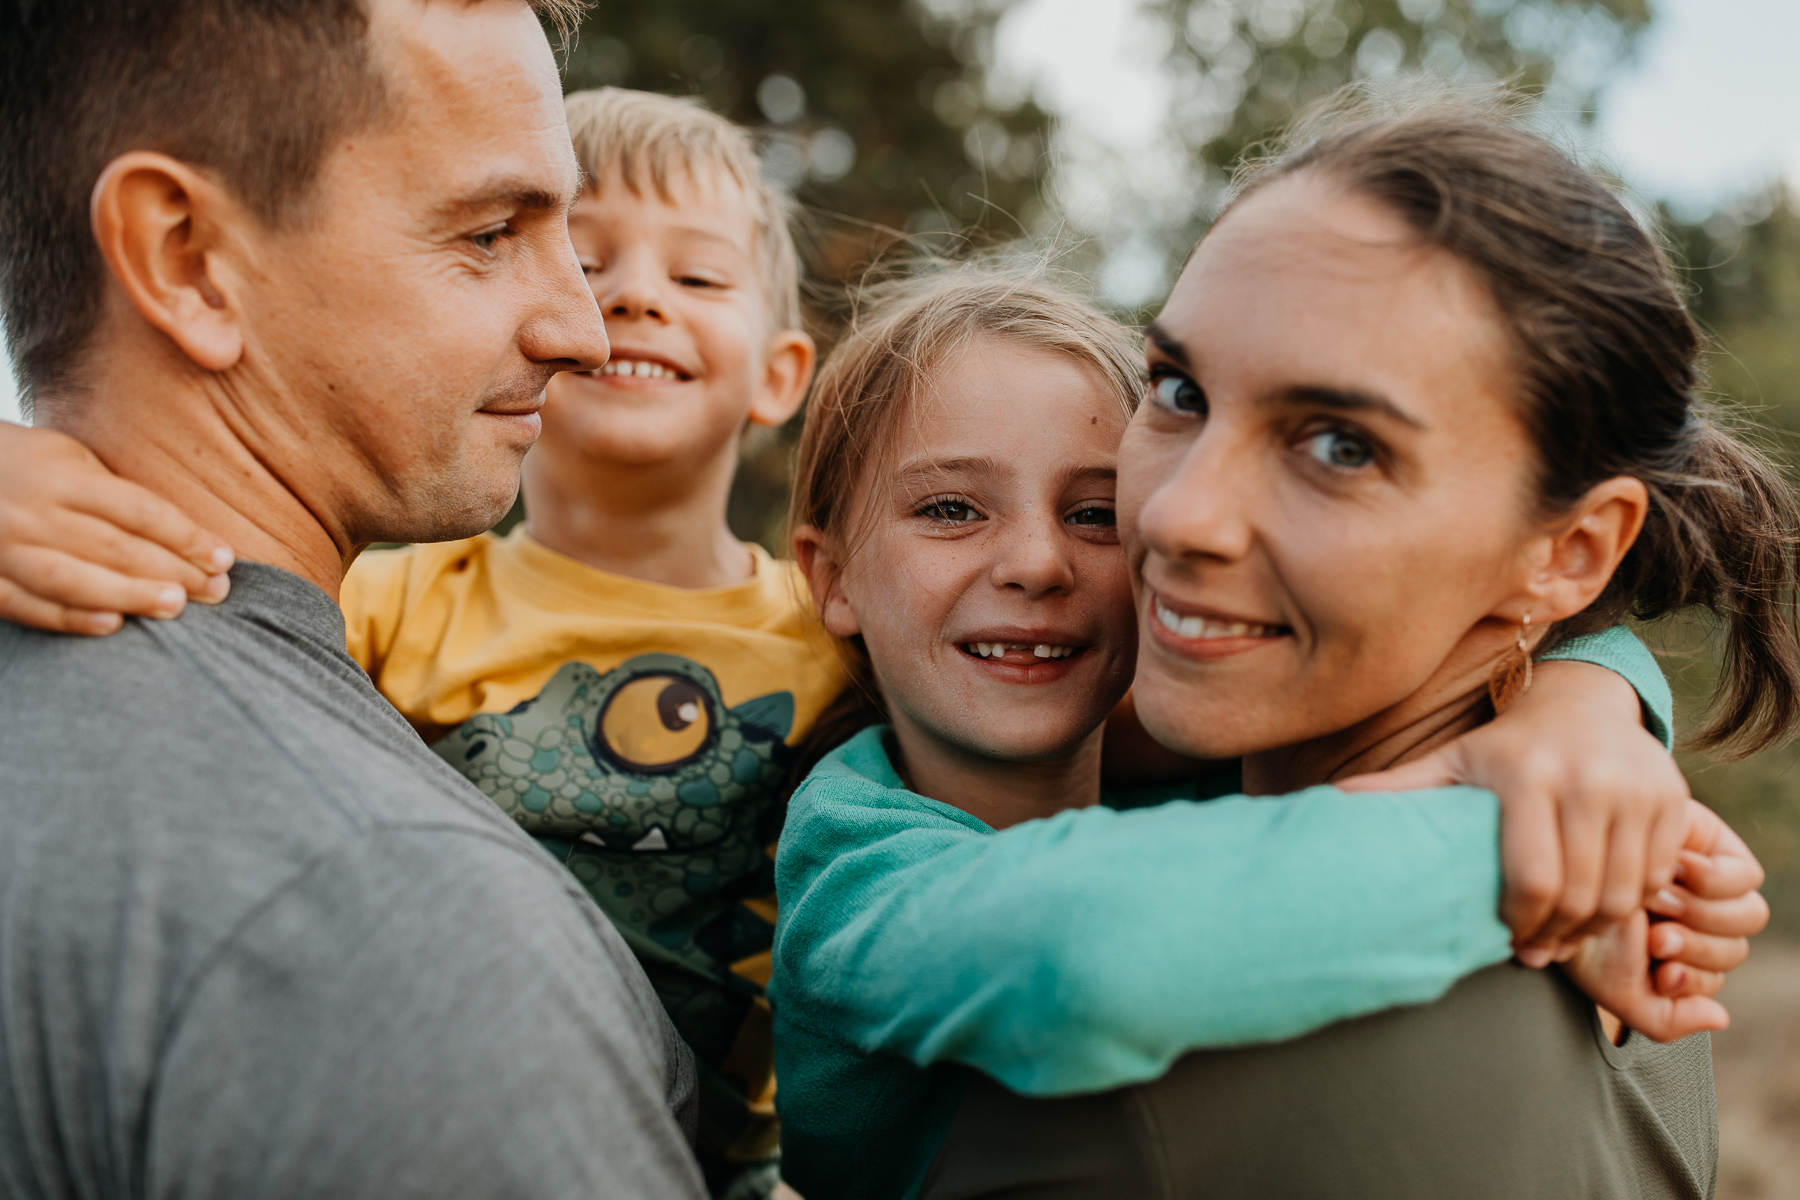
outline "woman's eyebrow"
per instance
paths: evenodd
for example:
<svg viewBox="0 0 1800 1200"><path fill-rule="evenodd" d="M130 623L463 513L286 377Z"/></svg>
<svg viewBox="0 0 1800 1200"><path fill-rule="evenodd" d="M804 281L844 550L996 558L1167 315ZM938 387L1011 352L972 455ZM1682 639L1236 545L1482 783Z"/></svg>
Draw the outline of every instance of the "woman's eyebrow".
<svg viewBox="0 0 1800 1200"><path fill-rule="evenodd" d="M1407 412L1385 396L1375 393L1351 389L1320 385L1301 385L1280 390L1273 398L1276 403L1293 406L1319 407L1346 412L1377 412L1415 429L1423 431L1428 428L1425 422Z"/></svg>
<svg viewBox="0 0 1800 1200"><path fill-rule="evenodd" d="M1153 322L1144 330L1144 337L1163 354L1174 361L1185 369L1191 369L1189 357L1183 344L1157 323Z"/></svg>

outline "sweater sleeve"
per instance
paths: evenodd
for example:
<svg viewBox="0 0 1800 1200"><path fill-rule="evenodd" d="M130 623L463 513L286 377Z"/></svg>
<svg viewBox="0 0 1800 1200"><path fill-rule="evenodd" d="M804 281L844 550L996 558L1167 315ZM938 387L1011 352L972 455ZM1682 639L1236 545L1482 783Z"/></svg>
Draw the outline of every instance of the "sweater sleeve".
<svg viewBox="0 0 1800 1200"><path fill-rule="evenodd" d="M1567 660L1586 662L1613 670L1627 681L1640 696L1646 728L1668 748L1673 747L1673 719L1671 690L1653 654L1629 629L1622 625L1597 633L1575 638L1540 656L1540 661Z"/></svg>
<svg viewBox="0 0 1800 1200"><path fill-rule="evenodd" d="M1354 1015L1435 999L1461 976L1509 956L1509 931L1499 922L1498 809L1492 794L1464 788L1351 796L1326 787L1275 800L1236 797L1123 812L1098 807L993 832L964 813L851 774L816 773L794 799L780 849L781 916L772 987L783 1017L871 1053L897 1054L919 1065L952 1060L978 1068L1025 1095L1053 1095L1106 1089L1157 1077L1188 1050L1289 1038Z"/></svg>

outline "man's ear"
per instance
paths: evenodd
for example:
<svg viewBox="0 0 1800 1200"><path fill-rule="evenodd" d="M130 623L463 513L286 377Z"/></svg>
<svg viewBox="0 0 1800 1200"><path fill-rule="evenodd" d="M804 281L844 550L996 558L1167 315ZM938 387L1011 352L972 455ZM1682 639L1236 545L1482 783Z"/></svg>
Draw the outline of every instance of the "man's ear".
<svg viewBox="0 0 1800 1200"><path fill-rule="evenodd" d="M776 334L766 353L764 378L749 409L748 418L752 424L774 427L784 424L795 414L804 399L816 362L817 350L812 338L800 330L786 330Z"/></svg>
<svg viewBox="0 0 1800 1200"><path fill-rule="evenodd" d="M245 346L237 294L237 276L225 260L232 227L249 216L221 187L196 170L168 156L150 151L131 151L111 161L97 180L91 197L91 223L96 242L113 275L140 316L175 342L194 363L208 371L223 371L237 365Z"/></svg>
<svg viewBox="0 0 1800 1200"><path fill-rule="evenodd" d="M846 638L858 635L862 631L844 590L843 570L824 535L816 527L805 525L796 529L793 536L793 548L796 562L807 579L813 598L815 609L827 631L837 637Z"/></svg>
<svg viewBox="0 0 1800 1200"><path fill-rule="evenodd" d="M1600 596L1640 532L1647 516L1649 498L1645 485L1635 477L1621 476L1596 484L1542 541L1528 585L1494 615L1515 623L1528 611L1536 628L1543 628L1581 612Z"/></svg>

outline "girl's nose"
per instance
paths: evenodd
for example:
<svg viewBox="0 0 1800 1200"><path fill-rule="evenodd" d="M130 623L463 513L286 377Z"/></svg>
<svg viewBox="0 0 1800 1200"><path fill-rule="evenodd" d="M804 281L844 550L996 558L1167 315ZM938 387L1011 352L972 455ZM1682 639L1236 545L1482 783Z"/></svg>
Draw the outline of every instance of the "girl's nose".
<svg viewBox="0 0 1800 1200"><path fill-rule="evenodd" d="M1000 538L991 578L996 587L1018 589L1033 597L1072 589L1074 582L1072 568L1064 549L1060 526L1053 512L1010 520Z"/></svg>

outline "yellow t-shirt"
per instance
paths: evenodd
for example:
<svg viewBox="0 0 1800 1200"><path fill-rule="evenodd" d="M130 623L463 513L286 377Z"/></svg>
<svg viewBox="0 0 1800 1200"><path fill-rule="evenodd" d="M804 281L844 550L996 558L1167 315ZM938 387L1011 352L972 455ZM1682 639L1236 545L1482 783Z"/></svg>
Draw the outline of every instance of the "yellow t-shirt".
<svg viewBox="0 0 1800 1200"><path fill-rule="evenodd" d="M755 573L741 585L689 591L602 572L543 546L520 529L511 534L365 554L348 573L342 592L350 652L433 747L569 867L630 943L701 1067L702 1156L749 1163L774 1151L773 1061L765 999L774 916L771 847L778 834L792 748L843 687L847 677L829 635L817 624L799 570L752 545Z"/></svg>

